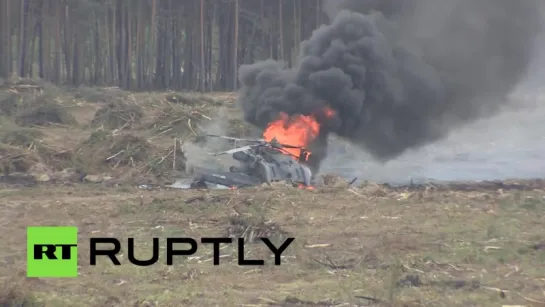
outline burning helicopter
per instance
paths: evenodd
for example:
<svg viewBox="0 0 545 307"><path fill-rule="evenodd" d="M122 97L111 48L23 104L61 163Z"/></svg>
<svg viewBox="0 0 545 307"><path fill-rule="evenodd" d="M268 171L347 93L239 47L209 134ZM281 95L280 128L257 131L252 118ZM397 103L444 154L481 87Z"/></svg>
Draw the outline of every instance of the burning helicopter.
<svg viewBox="0 0 545 307"><path fill-rule="evenodd" d="M281 143L274 137L270 142L263 139L245 139L208 134L204 137L213 137L240 142L245 142L250 144L244 146L216 153L211 154L215 156L231 154L233 159L237 161L239 165L229 167L229 171L220 171L202 168L197 168L194 170L195 176L190 186L192 188L209 188L213 186L222 186L232 188L239 188L259 185L265 183L269 183L283 181L293 184L294 186L311 188L311 184L313 175L309 167L303 163L308 159L310 152L304 147Z"/></svg>
<svg viewBox="0 0 545 307"><path fill-rule="evenodd" d="M282 181L288 182L301 188L312 188L313 174L312 163L313 159L309 159L312 153L306 148L320 136L320 125L315 114L307 115L289 115L285 113L280 113L278 119L269 123L263 133L263 139L247 139L207 134L203 137L215 137L240 142L245 142L249 145L211 154L216 156L221 155L231 154L234 160L238 161L239 165L230 167L228 171L220 171L202 168L194 168L194 179L188 187L192 188L208 188L212 186L221 186L231 188L236 188L260 185L261 184ZM322 111L328 118L334 116L334 110L325 107Z"/></svg>

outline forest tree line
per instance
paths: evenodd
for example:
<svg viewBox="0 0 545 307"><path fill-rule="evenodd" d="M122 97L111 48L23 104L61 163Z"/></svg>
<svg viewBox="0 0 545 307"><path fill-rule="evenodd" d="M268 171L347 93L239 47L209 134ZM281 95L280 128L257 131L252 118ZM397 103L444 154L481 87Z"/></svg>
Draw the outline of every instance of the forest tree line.
<svg viewBox="0 0 545 307"><path fill-rule="evenodd" d="M320 1L316 0L0 0L0 78L20 77L25 78L41 78L54 84L74 86L116 86L130 90L151 90L230 91L237 88L237 70L240 65L270 58L285 61L290 66L295 60L301 41L309 37L313 30L325 21Z"/></svg>

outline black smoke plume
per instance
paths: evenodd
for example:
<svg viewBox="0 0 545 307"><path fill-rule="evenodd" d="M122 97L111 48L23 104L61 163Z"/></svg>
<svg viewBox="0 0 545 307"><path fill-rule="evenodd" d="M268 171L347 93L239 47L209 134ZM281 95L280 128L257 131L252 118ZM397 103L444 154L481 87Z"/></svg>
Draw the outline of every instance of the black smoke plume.
<svg viewBox="0 0 545 307"><path fill-rule="evenodd" d="M334 119L320 118L324 126L323 134L312 148L314 157L318 156L317 164L325 155L327 133L334 133L360 146L379 160L386 161L395 158L409 149L439 140L455 127L475 119L492 114L525 75L532 56L534 39L540 31L538 1L488 0L348 0L333 9L347 8L336 13L331 23L315 30L310 38L302 44L297 66L285 69L282 63L271 60L241 66L239 72L240 83L239 102L245 114L245 120L263 129L282 112L290 114L311 114L327 105L338 113Z"/></svg>

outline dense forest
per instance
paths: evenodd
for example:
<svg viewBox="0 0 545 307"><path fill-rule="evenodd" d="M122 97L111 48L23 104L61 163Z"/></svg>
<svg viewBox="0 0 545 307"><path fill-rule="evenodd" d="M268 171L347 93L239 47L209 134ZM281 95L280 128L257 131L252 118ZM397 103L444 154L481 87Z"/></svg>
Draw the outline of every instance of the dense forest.
<svg viewBox="0 0 545 307"><path fill-rule="evenodd" d="M117 86L131 90L160 90L165 89L211 91L229 91L237 88L237 70L240 65L268 58L285 60L288 66L293 63L301 41L308 37L316 27L325 21L320 2L315 0L90 0L0 0L0 79L15 76L31 78L41 78L53 83L74 86Z"/></svg>

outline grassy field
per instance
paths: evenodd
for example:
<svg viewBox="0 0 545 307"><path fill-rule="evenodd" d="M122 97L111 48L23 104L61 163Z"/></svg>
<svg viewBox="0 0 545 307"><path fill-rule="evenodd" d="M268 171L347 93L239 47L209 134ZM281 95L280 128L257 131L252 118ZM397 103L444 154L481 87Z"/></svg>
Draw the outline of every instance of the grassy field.
<svg viewBox="0 0 545 307"><path fill-rule="evenodd" d="M70 92L44 84L10 84L0 90L0 139L0 164L3 177L0 183L0 303L1 307L102 306L472 306L545 306L545 184L539 182L520 186L474 185L451 187L390 188L372 183L352 187L340 179L316 190L299 190L281 185L241 190L194 191L157 188L181 172L186 161L182 150L175 159L173 145L174 137L187 144L200 130L214 121L213 114L220 107L227 110L227 132L231 135L245 135L250 129L242 123L233 102L234 94L225 93L209 96L169 93L127 93L115 90L78 89ZM123 258L120 267L102 259L97 266L89 266L88 248L84 243L79 247L80 277L73 279L26 279L26 227L32 225L74 225L79 227L80 243L93 236L136 237L137 256L142 259L151 254L151 238L222 236L252 238L267 237L276 242L290 236L296 238L283 255L281 266L274 266L272 255L262 244L250 244L244 258L267 259L264 267L238 267L236 245L222 248L221 266L213 266L211 246L202 246L193 257L177 257L173 266L165 266L164 254L159 263L150 267L136 267ZM156 188L140 189L135 186L152 182Z"/></svg>
<svg viewBox="0 0 545 307"><path fill-rule="evenodd" d="M29 296L45 301L47 306L337 306L362 306L370 303L386 306L491 306L512 305L541 306L545 296L545 238L543 231L545 212L544 191L394 191L370 184L359 188L331 187L309 191L278 187L231 191L151 191L125 187L109 188L86 185L3 189L0 211L1 261L0 275L5 283L5 291L16 291L10 295ZM73 279L25 279L25 228L29 225L78 225L80 232L80 242L91 236L137 237L137 255L150 255L151 237L186 236L265 236L274 239L290 236L297 238L284 254L281 267L272 265L271 253L258 244L250 247L247 258L266 259L265 267L241 267L236 264L237 250L227 246L222 251L221 266L212 266L211 247L203 247L191 258L178 257L174 266L166 267L164 257L153 267L136 267L123 260L121 267L102 260L97 267L88 266L87 246L80 246L80 277ZM41 306L4 303L0 306ZM356 296L367 296L377 301L370 301Z"/></svg>

